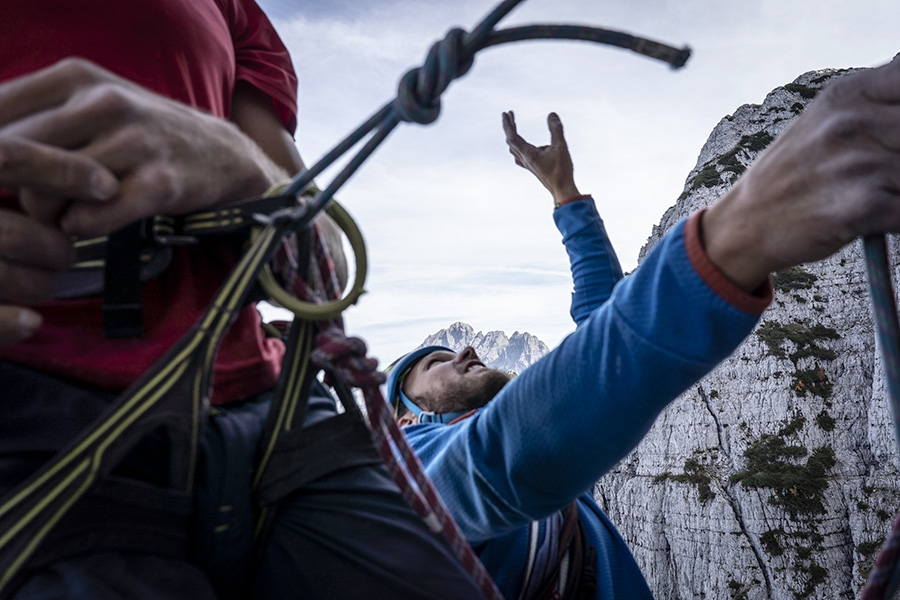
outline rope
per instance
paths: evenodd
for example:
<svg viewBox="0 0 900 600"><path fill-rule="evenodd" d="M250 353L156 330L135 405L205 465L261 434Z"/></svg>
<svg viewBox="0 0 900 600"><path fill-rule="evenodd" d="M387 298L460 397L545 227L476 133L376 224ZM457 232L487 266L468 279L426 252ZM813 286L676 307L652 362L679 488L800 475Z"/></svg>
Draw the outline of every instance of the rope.
<svg viewBox="0 0 900 600"><path fill-rule="evenodd" d="M889 404L893 422L896 443L900 452L900 322L891 282L887 243L884 236L874 236L864 239L864 247L868 276L869 289L874 312L877 337L880 344L886 379Z"/></svg>
<svg viewBox="0 0 900 600"><path fill-rule="evenodd" d="M485 48L515 41L546 39L563 39L587 41L620 47L666 63L675 68L683 67L690 55L688 47L680 49L625 33L585 26L567 25L538 25L499 30L494 29L497 23L523 0L504 0L470 32L457 28L451 29L445 38L431 47L422 66L407 72L399 83L397 97L380 109L309 169L297 175L286 189L286 193L299 193L312 183L314 178L369 135L373 134L326 189L319 193L308 215L297 227L304 226L329 203L334 195L400 122L427 124L435 121L440 113L440 97L453 80L465 75L473 65L475 53Z"/></svg>
<svg viewBox="0 0 900 600"><path fill-rule="evenodd" d="M502 600L502 596L489 575L451 516L420 462L397 425L379 388L387 377L377 369L377 361L366 356L367 350L365 343L359 338L348 338L340 328L332 327L318 335L311 358L316 366L333 372L352 385L363 390L369 423L374 443L404 498L434 534L443 535L460 562L472 578L487 600Z"/></svg>
<svg viewBox="0 0 900 600"><path fill-rule="evenodd" d="M364 341L357 337L348 338L339 327L330 327L317 336L315 347L311 355L311 359L315 365L321 368L328 368L353 387L366 388L372 387L376 388L385 382L386 376L378 370L378 363L376 359L367 357L367 348Z"/></svg>
<svg viewBox="0 0 900 600"><path fill-rule="evenodd" d="M466 74L472 67L476 52L489 47L522 40L561 39L587 41L620 47L666 63L676 69L682 67L690 56L689 48L677 48L621 32L575 25L535 25L495 31L496 24L523 0L504 0L469 33L456 27L431 47L422 66L407 72L400 80L397 97L380 109L311 167L291 180L285 192L298 194L313 182L314 178L369 135L369 139L326 189L317 194L309 210L295 221L295 230L308 225L316 215L327 207L336 193L400 122L426 124L434 122L440 115L440 97L452 81ZM359 373L371 373L372 365L349 356L365 356L364 344L343 354L330 346L319 359L325 361L349 362L343 367L334 366L363 389L375 442L399 486L411 504L433 529L444 533L467 567L471 564L474 576L489 598L499 597L499 593L450 517L386 407L376 383ZM881 346L896 440L900 446L900 328L890 278L885 239L879 236L866 238L864 242L872 301L874 307L878 338ZM863 593L863 600L889 600L900 585L900 516L899 512ZM322 343L344 347L336 338ZM396 461L395 450L404 462L407 472ZM413 477L418 491L410 485L407 476Z"/></svg>
<svg viewBox="0 0 900 600"><path fill-rule="evenodd" d="M356 302L363 293L368 263L364 239L354 220L338 202L332 201L325 209L345 235L354 254L355 274L350 291L342 297L334 273L333 262L329 256L323 257L321 253L327 253L327 247L318 240L314 245L315 251L320 254L317 258L317 268L308 270L310 274L328 273L328 281L319 281L314 288L329 291L325 298L313 298L309 296L310 290L296 274L296 269L283 267L278 270L284 279L287 273L292 279L283 287L276 280L272 271L268 266L263 269L259 277L260 286L276 304L292 312L296 317L316 321L324 321L339 318L345 309ZM252 229L251 240L254 240L262 229ZM292 289L293 294L284 288ZM276 263L280 256L276 254Z"/></svg>
<svg viewBox="0 0 900 600"><path fill-rule="evenodd" d="M688 48L677 48L621 32L575 25L535 25L495 31L496 24L523 0L504 0L470 32L455 28L431 47L422 66L407 72L400 80L397 97L381 108L310 168L293 178L285 191L296 195L308 187L316 176L371 134L363 146L326 189L318 193L308 211L295 219L295 230L307 226L317 214L327 207L335 194L400 122L426 124L434 122L440 115L440 97L452 81L466 74L473 67L475 54L485 48L515 41L546 39L570 39L617 46L669 64L673 68L682 68L691 54ZM375 442L399 486L411 504L433 529L444 533L467 567L471 566L476 580L490 599L500 595L448 514L389 412L371 373L372 363L366 363L364 345L343 352L344 342L326 335L322 343L329 345L318 359L327 363L338 361L332 366L363 388ZM884 237L869 237L864 242L871 294L886 373L895 437L900 445L900 328L890 280ZM888 600L900 585L900 551L900 518L899 514L863 593L863 600ZM396 453L404 462L406 471L396 462ZM412 477L418 490L409 484L408 476Z"/></svg>
<svg viewBox="0 0 900 600"><path fill-rule="evenodd" d="M427 124L435 121L440 115L440 97L452 81L466 74L473 66L475 53L485 48L515 41L541 39L560 39L579 40L618 46L667 63L674 68L681 68L691 54L688 48L679 49L624 33L583 26L563 25L539 25L495 31L496 24L523 0L503 0L470 33L456 27L431 47L422 66L407 72L400 80L397 97L380 109L310 168L294 177L283 193L297 196L311 185L314 178L347 152L369 136L357 154L352 157L327 188L316 195L308 209L284 216L293 220L294 232L309 225L316 216L330 204L334 195L400 122ZM312 361L363 390L374 443L405 498L433 532L442 534L486 598L500 600L502 596L450 515L396 423L378 387L385 377L377 371L377 362L367 358L363 341L346 338L339 327L332 327L319 334ZM270 295L276 286L272 278L265 275L265 286ZM293 304L286 298L282 298L283 303ZM360 293L362 284L357 276Z"/></svg>
<svg viewBox="0 0 900 600"><path fill-rule="evenodd" d="M863 245L867 269L869 289L875 320L877 338L880 345L885 374L889 405L893 423L896 443L900 452L900 322L890 276L887 242L885 236L871 236L864 239ZM890 600L900 585L900 512L894 519L891 531L880 551L862 594L862 600Z"/></svg>

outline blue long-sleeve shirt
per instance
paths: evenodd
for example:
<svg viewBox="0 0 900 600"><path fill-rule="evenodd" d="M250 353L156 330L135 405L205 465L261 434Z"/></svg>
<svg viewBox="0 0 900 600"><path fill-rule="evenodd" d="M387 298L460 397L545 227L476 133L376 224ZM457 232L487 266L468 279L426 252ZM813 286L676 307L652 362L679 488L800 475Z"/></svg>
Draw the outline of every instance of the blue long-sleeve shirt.
<svg viewBox="0 0 900 600"><path fill-rule="evenodd" d="M571 314L579 326L559 346L508 384L487 406L468 419L454 425L418 424L404 430L456 521L507 598L518 598L522 583L530 522L547 517L577 498L588 543L596 549L598 582L596 598L652 598L650 591L623 539L589 495L595 481L636 446L665 406L729 355L752 329L767 300L750 298L729 284L708 261L700 248L697 224L683 221L664 238L630 277L621 281L621 270L591 199L562 206L553 213L571 261L575 285Z"/></svg>
<svg viewBox="0 0 900 600"><path fill-rule="evenodd" d="M579 325L597 308L609 298L615 285L624 277L616 254L606 232L605 227L592 198L585 198L562 206L553 211L554 220L563 237L563 243L569 256L570 264L574 286L570 314L574 322Z"/></svg>

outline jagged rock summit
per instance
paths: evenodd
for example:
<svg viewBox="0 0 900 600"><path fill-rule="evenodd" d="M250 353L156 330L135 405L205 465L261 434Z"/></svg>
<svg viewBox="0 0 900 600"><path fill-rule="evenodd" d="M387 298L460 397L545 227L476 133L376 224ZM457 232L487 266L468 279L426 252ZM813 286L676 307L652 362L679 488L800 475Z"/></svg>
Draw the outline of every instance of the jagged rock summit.
<svg viewBox="0 0 900 600"><path fill-rule="evenodd" d="M775 299L755 332L732 356L668 407L636 450L598 483L594 495L630 545L657 598L663 599L856 599L900 503L900 464L894 440L880 359L876 350L860 244L852 244L836 256L774 275ZM822 87L846 71L825 70L807 73L770 93L761 105L745 105L719 123L706 143L677 203L665 213L641 255L646 253L678 220L718 199L766 146L798 115ZM897 250L892 250L891 265L900 263Z"/></svg>
<svg viewBox="0 0 900 600"><path fill-rule="evenodd" d="M549 352L549 347L534 335L526 332L515 332L509 337L502 331L476 332L472 326L461 322L457 322L427 337L419 347L434 345L445 346L458 351L467 346L473 347L486 366L505 371L512 371L519 373Z"/></svg>

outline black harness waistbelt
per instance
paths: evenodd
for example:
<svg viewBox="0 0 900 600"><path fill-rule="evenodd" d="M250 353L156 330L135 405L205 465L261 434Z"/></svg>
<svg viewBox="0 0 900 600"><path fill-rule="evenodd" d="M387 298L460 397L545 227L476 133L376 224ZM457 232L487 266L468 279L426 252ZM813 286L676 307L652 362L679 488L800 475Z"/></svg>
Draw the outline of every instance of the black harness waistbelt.
<svg viewBox="0 0 900 600"><path fill-rule="evenodd" d="M0 598L10 597L26 566L45 560L54 553L38 554L38 548L47 546L51 532L61 540L71 539L79 527L75 506L95 488L94 499L80 508L86 515L99 513L110 498L98 484L105 480L147 433L164 429L169 456L167 479L168 487L159 517L177 525L187 501L192 495L199 439L208 409L209 376L218 344L233 320L243 307L261 271L287 233L295 226L297 215L276 220L264 228L224 282L211 305L192 329L149 370L103 411L93 424L27 480L5 496L0 505ZM180 544L166 527L157 530L151 526L146 533L173 541L162 544L177 552ZM124 493L134 500L139 500L142 492L134 490ZM128 504L122 511L143 510L140 506Z"/></svg>
<svg viewBox="0 0 900 600"><path fill-rule="evenodd" d="M235 240L244 240L249 227L257 222L257 215L266 215L296 206L296 199L292 196L272 196L236 205L179 216L158 216L132 224L110 235L76 242L76 264L72 269L62 274L56 298L63 299L102 295L104 336L111 339L142 336L141 283L162 273L168 266L172 257L172 246L196 244L211 237L221 240L229 234L240 234Z"/></svg>

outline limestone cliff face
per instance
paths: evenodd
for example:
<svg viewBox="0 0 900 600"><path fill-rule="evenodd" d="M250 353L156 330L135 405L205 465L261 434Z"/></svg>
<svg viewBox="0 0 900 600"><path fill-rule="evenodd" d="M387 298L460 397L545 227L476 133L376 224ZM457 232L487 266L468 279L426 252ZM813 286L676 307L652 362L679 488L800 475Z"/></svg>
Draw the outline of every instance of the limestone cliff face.
<svg viewBox="0 0 900 600"><path fill-rule="evenodd" d="M461 322L456 322L446 329L441 330L427 337L420 346L436 345L448 347L457 351L467 346L472 346L483 362L489 367L505 371L512 371L519 373L549 352L548 346L532 334L525 332L515 332L509 337L503 331L476 332L472 326Z"/></svg>
<svg viewBox="0 0 900 600"><path fill-rule="evenodd" d="M595 497L629 544L659 599L728 598L737 599L856 598L900 503L900 469L870 313L861 248L856 243L830 259L778 274L774 276L775 300L753 335L722 365L670 405L638 448L596 485ZM677 203L663 217L642 254L681 218L717 199L765 147L791 122L821 87L844 72L816 70L771 93L761 105L745 105L722 120L709 137ZM900 262L895 249L891 264Z"/></svg>

